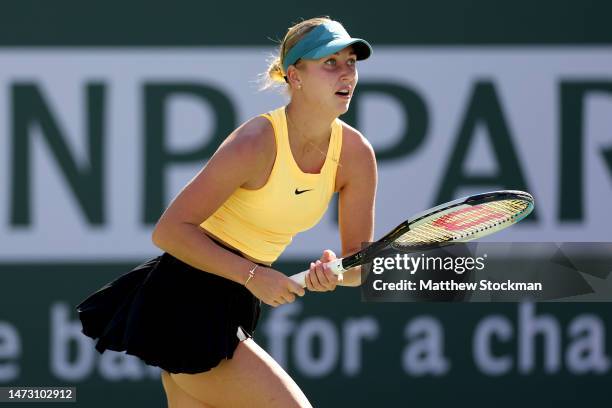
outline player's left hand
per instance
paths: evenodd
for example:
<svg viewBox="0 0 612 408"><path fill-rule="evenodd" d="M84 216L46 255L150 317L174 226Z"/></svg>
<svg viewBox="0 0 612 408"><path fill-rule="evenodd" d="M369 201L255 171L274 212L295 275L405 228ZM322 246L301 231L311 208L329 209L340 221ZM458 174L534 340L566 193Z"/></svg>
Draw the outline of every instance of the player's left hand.
<svg viewBox="0 0 612 408"><path fill-rule="evenodd" d="M337 258L334 252L328 249L323 252L323 254L320 259L310 264L309 271L305 278L306 288L311 291L333 291L342 280L342 275L336 275L324 264Z"/></svg>

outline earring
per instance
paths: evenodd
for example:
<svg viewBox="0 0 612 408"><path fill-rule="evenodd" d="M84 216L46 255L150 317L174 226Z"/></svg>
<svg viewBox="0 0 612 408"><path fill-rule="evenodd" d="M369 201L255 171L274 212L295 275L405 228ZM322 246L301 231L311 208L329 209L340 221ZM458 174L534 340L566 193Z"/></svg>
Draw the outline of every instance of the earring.
<svg viewBox="0 0 612 408"><path fill-rule="evenodd" d="M302 85L300 84L298 84L298 89L302 90L300 89L302 89Z"/></svg>

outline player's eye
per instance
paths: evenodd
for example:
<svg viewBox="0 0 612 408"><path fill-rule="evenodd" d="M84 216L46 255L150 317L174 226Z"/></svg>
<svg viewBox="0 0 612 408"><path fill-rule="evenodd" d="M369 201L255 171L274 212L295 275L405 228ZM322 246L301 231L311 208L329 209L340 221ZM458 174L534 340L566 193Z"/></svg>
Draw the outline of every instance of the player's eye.
<svg viewBox="0 0 612 408"><path fill-rule="evenodd" d="M351 58L347 60L347 64L350 66L355 66L357 62L355 58Z"/></svg>
<svg viewBox="0 0 612 408"><path fill-rule="evenodd" d="M325 61L326 66L327 65L335 66L337 62L335 58L331 58Z"/></svg>

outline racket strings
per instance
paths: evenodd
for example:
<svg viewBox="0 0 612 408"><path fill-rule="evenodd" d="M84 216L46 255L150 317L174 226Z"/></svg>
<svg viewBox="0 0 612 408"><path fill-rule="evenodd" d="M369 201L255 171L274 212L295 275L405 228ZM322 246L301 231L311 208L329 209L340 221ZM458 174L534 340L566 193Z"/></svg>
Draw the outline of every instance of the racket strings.
<svg viewBox="0 0 612 408"><path fill-rule="evenodd" d="M449 213L434 216L422 223L412 227L395 241L393 245L406 247L413 246L420 246L439 242L458 241L467 240L491 229L500 229L521 219L523 214L530 209L530 203L523 200L513 199L486 203L453 211Z"/></svg>

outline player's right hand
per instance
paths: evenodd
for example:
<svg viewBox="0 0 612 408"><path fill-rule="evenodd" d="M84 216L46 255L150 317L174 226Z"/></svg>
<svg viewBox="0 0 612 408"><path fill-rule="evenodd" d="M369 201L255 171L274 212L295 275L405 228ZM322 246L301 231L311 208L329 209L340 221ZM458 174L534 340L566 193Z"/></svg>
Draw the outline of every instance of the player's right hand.
<svg viewBox="0 0 612 408"><path fill-rule="evenodd" d="M280 272L270 268L259 266L256 270L254 276L246 286L254 296L258 298L264 303L274 307L295 301L296 296L304 296L305 291L301 286L285 275Z"/></svg>

